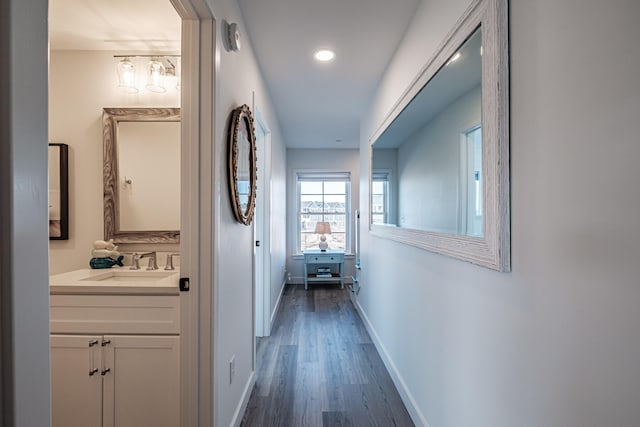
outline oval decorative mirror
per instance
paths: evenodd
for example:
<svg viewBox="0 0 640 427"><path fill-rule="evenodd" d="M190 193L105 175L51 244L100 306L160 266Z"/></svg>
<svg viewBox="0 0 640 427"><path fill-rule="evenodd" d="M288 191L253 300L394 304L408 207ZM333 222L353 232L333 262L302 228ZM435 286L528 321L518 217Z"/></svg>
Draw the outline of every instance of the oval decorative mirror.
<svg viewBox="0 0 640 427"><path fill-rule="evenodd" d="M231 203L235 218L244 225L250 225L253 219L257 186L256 181L256 141L253 117L250 108L245 104L233 110L231 118L229 133L229 180Z"/></svg>

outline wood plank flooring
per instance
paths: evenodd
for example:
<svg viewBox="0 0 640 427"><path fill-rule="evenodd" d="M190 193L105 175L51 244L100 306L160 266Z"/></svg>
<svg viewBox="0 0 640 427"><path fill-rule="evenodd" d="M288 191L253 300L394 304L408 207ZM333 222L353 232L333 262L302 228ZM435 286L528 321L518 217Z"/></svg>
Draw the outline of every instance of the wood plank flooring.
<svg viewBox="0 0 640 427"><path fill-rule="evenodd" d="M348 291L333 285L310 285L307 291L300 285L288 285L285 289L279 312L270 337L260 339L257 352L257 380L241 425L245 427L256 426L264 427L279 426L285 427L372 426L414 426L389 375L349 297Z"/></svg>

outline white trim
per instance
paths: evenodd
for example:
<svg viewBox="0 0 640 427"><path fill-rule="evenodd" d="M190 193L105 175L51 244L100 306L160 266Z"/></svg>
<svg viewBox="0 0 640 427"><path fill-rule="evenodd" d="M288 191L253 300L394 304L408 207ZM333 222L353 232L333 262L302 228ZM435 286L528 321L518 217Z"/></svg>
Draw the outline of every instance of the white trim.
<svg viewBox="0 0 640 427"><path fill-rule="evenodd" d="M417 403L392 359L388 353L376 331L356 297L350 294L352 301L362 320L382 360L390 374L395 386L398 390L399 394L409 413L412 420L417 427L430 427L423 413L421 412Z"/></svg>
<svg viewBox="0 0 640 427"><path fill-rule="evenodd" d="M214 230L210 220L215 203L213 197L212 176L214 168L214 155L211 145L215 132L215 122L210 119L214 116L217 74L216 61L216 24L214 15L204 0L171 0L182 19L182 74L181 93L182 125L181 204L186 207L181 216L181 276L190 278L190 291L181 293L181 409L181 425L192 427L212 424L213 404L212 339L212 292L214 284L213 255Z"/></svg>
<svg viewBox="0 0 640 427"><path fill-rule="evenodd" d="M242 397L239 403L234 412L232 420L230 424L235 427L238 427L242 421L245 412L253 389L256 381L255 371L252 371L243 391Z"/></svg>
<svg viewBox="0 0 640 427"><path fill-rule="evenodd" d="M282 298L286 284L286 275L282 282L279 294L275 305L273 310L270 315L269 332L271 331L277 315Z"/></svg>
<svg viewBox="0 0 640 427"><path fill-rule="evenodd" d="M255 272L255 266L256 256L254 251L254 281L257 273L262 275L261 290L256 288L254 283L255 298L254 308L255 336L270 336L270 330L271 273L270 226L271 220L270 216L271 206L270 194L271 174L271 131L261 110L254 105L256 131L260 129L263 134L261 156L258 157L258 181L258 197L261 203L257 207L258 211L254 228L254 241L257 240L255 235L259 219L262 223L261 243L262 265L262 272Z"/></svg>

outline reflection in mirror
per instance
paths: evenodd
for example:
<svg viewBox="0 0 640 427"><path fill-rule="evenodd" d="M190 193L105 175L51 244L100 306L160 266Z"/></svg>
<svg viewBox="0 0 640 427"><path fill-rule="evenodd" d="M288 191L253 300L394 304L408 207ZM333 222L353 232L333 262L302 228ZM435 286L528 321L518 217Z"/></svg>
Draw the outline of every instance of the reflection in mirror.
<svg viewBox="0 0 640 427"><path fill-rule="evenodd" d="M501 271L510 271L509 140L509 73L508 40L508 0L474 0L371 137L370 190L370 229L372 234Z"/></svg>
<svg viewBox="0 0 640 427"><path fill-rule="evenodd" d="M456 234L483 236L482 193L481 85L482 81L481 42L481 31L479 27L468 40L450 58L445 65L413 99L373 145L372 190L372 222L376 224L390 224L394 226Z"/></svg>
<svg viewBox="0 0 640 427"><path fill-rule="evenodd" d="M104 230L105 240L112 239L117 243L179 243L180 225L180 108L105 108L103 114L103 174L104 196Z"/></svg>
<svg viewBox="0 0 640 427"><path fill-rule="evenodd" d="M120 184L119 201L119 222L121 231L178 230L180 225L180 122L121 122L118 127L118 179Z"/></svg>
<svg viewBox="0 0 640 427"><path fill-rule="evenodd" d="M247 211L249 203L250 175L250 145L248 133L250 128L246 117L242 117L238 132L238 139L237 143L238 153L238 171L237 189L240 202L240 209L244 216L247 216L248 212Z"/></svg>
<svg viewBox="0 0 640 427"><path fill-rule="evenodd" d="M236 220L245 225L251 225L254 212L256 196L257 158L256 139L252 113L248 105L244 104L232 111L229 129L229 157L228 162L229 186L232 210Z"/></svg>

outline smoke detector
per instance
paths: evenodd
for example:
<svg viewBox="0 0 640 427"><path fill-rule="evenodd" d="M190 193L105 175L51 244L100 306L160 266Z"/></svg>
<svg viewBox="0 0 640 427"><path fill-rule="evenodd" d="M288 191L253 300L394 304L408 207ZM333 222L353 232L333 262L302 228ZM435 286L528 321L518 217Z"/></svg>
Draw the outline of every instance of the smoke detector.
<svg viewBox="0 0 640 427"><path fill-rule="evenodd" d="M237 23L229 23L227 29L227 41L230 51L237 52L240 50L241 46L240 38L240 34Z"/></svg>

